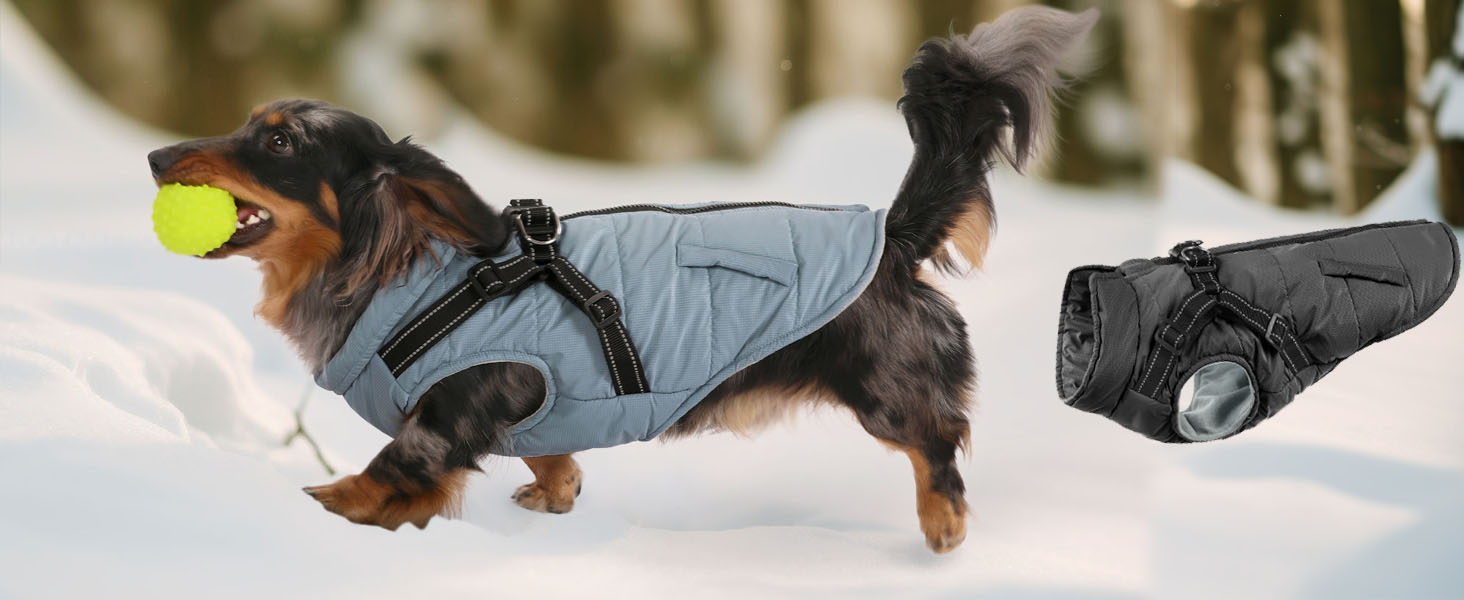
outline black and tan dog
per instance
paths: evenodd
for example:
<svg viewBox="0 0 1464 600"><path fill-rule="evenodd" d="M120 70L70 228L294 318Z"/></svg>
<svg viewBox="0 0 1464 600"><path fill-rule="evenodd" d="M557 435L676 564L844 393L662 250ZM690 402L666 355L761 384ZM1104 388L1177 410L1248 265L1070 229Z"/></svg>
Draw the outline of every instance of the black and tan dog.
<svg viewBox="0 0 1464 600"><path fill-rule="evenodd" d="M985 176L998 155L1019 169L1030 156L1045 129L1058 59L1081 39L1097 15L1024 7L965 36L925 43L904 76L906 94L899 102L915 144L913 162L888 215L886 248L873 281L852 305L826 326L729 378L666 432L669 438L718 429L746 433L809 402L847 407L871 435L908 456L914 467L919 518L930 548L947 552L964 540L967 505L955 453L967 444L974 365L963 320L950 299L922 280L922 263L950 273L981 262L995 218ZM510 237L499 214L439 159L406 140L394 142L371 120L320 102L289 99L256 109L243 127L229 135L183 143L154 151L147 157L156 183L211 184L237 198L239 225L235 236L208 257L247 256L257 261L265 277L258 314L289 337L315 373L334 355L373 294L417 261L433 260L428 240L441 240L472 256L487 257L502 249ZM465 480L507 428L534 412L545 397L545 383L536 368L510 363L490 363L448 376L424 395L397 435L360 474L306 490L328 509L356 522L394 529L407 521L423 527L433 516L455 514ZM556 513L569 511L580 489L581 472L570 455L524 458L536 479L513 496L525 508Z"/></svg>

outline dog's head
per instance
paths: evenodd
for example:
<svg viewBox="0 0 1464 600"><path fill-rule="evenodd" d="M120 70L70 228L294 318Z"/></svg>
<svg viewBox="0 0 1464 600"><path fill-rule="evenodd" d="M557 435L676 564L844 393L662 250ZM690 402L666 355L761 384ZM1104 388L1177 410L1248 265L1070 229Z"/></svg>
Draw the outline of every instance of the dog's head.
<svg viewBox="0 0 1464 600"><path fill-rule="evenodd" d="M255 109L243 127L228 135L185 142L153 151L147 157L156 184L212 185L235 196L239 221L234 236L207 258L243 255L258 261L265 274L265 295L258 312L277 323L294 295L310 283L328 277L327 291L342 295L365 288L375 289L393 280L419 258L432 253L428 240L436 238L474 256L487 256L503 246L507 230L493 209L483 203L461 178L430 153L404 139L395 143L371 120L319 101L285 100Z"/></svg>

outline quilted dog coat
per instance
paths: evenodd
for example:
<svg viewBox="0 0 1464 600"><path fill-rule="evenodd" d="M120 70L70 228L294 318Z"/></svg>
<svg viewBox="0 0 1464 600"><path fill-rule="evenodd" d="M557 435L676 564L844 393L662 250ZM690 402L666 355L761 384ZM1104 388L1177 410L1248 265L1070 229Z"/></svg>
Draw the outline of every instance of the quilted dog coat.
<svg viewBox="0 0 1464 600"><path fill-rule="evenodd" d="M518 362L538 368L547 382L547 397L538 412L512 427L500 455L531 456L560 454L655 438L729 376L823 326L850 305L871 281L883 252L885 212L854 206L708 205L678 207L640 206L565 216L557 250L589 279L619 300L620 316L637 348L650 392L616 395L594 323L563 295L540 283L492 300L452 329L395 376L377 352L387 340L465 278L468 270L482 259L460 255L442 243L435 246L440 261L422 260L404 277L376 294L337 353L316 377L318 385L343 395L355 412L390 436L431 385L468 367L494 362ZM493 259L508 260L519 254L516 249Z"/></svg>
<svg viewBox="0 0 1464 600"><path fill-rule="evenodd" d="M1129 260L1118 266L1085 266L1070 271L1063 294L1057 353L1057 385L1060 398L1075 408L1100 414L1147 437L1166 442L1200 442L1232 436L1275 414L1305 389L1362 348L1405 331L1432 315L1454 290L1459 274L1459 250L1452 229L1440 223L1414 221L1371 225L1269 239L1206 250L1196 241L1178 245L1167 258ZM1182 385L1193 377L1195 392L1187 409L1177 405Z"/></svg>

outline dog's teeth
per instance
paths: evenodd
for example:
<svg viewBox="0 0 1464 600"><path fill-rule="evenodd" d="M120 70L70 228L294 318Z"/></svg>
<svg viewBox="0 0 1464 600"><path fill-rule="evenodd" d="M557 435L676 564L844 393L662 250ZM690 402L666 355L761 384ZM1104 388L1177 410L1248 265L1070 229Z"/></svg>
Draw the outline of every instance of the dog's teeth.
<svg viewBox="0 0 1464 600"><path fill-rule="evenodd" d="M271 216L270 212L266 209L260 208L257 214L261 220L270 220Z"/></svg>
<svg viewBox="0 0 1464 600"><path fill-rule="evenodd" d="M252 214L246 221L246 225L251 225L259 223L261 220L258 214Z"/></svg>
<svg viewBox="0 0 1464 600"><path fill-rule="evenodd" d="M242 222L236 222L236 229L243 229L246 225Z"/></svg>

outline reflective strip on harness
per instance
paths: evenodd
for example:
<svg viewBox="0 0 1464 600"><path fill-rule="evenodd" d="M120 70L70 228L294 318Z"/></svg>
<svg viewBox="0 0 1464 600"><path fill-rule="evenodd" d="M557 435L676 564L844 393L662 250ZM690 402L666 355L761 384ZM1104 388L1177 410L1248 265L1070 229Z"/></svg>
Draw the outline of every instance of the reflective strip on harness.
<svg viewBox="0 0 1464 600"><path fill-rule="evenodd" d="M1169 253L1184 262L1186 272L1197 289L1183 300L1176 314L1156 331L1154 343L1134 390L1151 398L1156 397L1176 364L1179 355L1194 339L1193 335L1212 321L1221 310L1258 334L1268 346L1279 352L1288 371L1294 374L1312 362L1298 341L1291 323L1279 313L1262 310L1243 297L1220 284L1216 272L1218 267L1213 254L1204 248L1199 241L1188 241L1175 246Z"/></svg>

